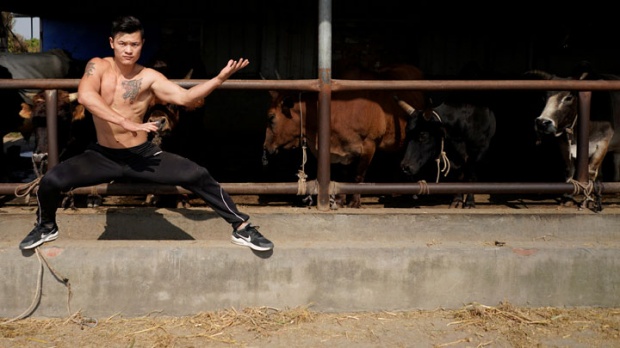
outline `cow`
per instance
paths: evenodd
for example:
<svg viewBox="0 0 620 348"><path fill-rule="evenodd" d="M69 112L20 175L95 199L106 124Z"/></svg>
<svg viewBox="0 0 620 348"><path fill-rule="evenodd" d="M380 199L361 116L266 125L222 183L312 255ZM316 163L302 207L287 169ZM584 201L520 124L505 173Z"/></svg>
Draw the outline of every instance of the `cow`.
<svg viewBox="0 0 620 348"><path fill-rule="evenodd" d="M396 102L411 116L406 127L407 140L405 153L401 162L401 168L404 173L411 178L418 178L425 181L429 170L434 174L435 182L439 182L442 175L446 180L462 182L477 182L479 167L488 151L496 131L496 118L494 112L487 106L447 100L435 107L427 109L417 109L395 96ZM466 194L460 193L454 195L449 207L475 208L475 198L473 193Z"/></svg>
<svg viewBox="0 0 620 348"><path fill-rule="evenodd" d="M607 154L611 153L613 157L613 181L620 181L620 133L615 131L620 122L620 91L601 91L592 93L588 137L588 176L589 184L596 185L602 176L601 169ZM534 126L535 131L538 136L537 142L553 140L557 145L563 161L566 182L574 182L576 153L578 140L575 128L579 111L579 91L547 91L545 98L545 105L539 116L535 119ZM582 63L574 71L574 76L563 78L547 72L538 70L527 72L528 75L551 80L561 79L568 80L619 80L620 76L594 73L588 63ZM568 206L576 203L571 195L564 195L562 203ZM579 203L580 208L593 202L593 198L586 195L586 199ZM602 210L599 195L592 209L597 212Z"/></svg>
<svg viewBox="0 0 620 348"><path fill-rule="evenodd" d="M408 116L393 100L394 93L399 93L401 98L417 108L425 108L426 98L424 92L407 90L403 91L384 91L361 90L333 93L331 103L330 163L338 164L347 171L342 178L357 183L363 182L377 151L392 153L402 150L405 138L405 128ZM267 124L265 138L263 145L263 164L267 165L270 158L280 151L294 149L306 144L316 159L318 149L317 141L318 133L318 94L310 93L271 90L271 103L267 111ZM342 79L371 80L418 80L423 78L423 73L416 66L400 64L386 67L376 71L368 71L360 69L349 69L341 75ZM342 207L361 208L361 194L355 194L348 197L339 194L331 205L332 210Z"/></svg>

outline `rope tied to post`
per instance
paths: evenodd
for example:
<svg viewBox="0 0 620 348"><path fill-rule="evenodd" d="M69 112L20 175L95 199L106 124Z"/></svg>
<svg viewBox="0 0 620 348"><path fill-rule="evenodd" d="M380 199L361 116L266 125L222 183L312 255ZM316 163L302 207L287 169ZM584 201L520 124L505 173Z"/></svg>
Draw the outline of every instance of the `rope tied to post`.
<svg viewBox="0 0 620 348"><path fill-rule="evenodd" d="M583 194L585 198L583 203L582 204L590 201L594 202L595 201L591 194L592 194L594 188L594 184L592 180L590 180L585 184L578 181L574 179L571 179L567 181L572 184L574 189L572 195L574 195Z"/></svg>
<svg viewBox="0 0 620 348"><path fill-rule="evenodd" d="M39 183L43 176L44 169L47 165L47 152L42 154L34 154L31 158L34 171L37 177L32 181L23 185L17 186L14 191L14 195L17 197L26 197L25 201L27 205L30 201L31 193L38 187Z"/></svg>
<svg viewBox="0 0 620 348"><path fill-rule="evenodd" d="M419 195L426 194L430 194L430 190L429 190L427 182L424 180L423 180L418 181L418 182L420 186Z"/></svg>
<svg viewBox="0 0 620 348"><path fill-rule="evenodd" d="M302 162L301 167L298 171L297 175L298 177L298 188L297 195L307 195L307 189L306 180L308 176L305 172L305 165L307 161L307 140L304 134L304 122L303 117L302 98L302 94L300 91L299 95L300 129L300 140L302 151Z"/></svg>

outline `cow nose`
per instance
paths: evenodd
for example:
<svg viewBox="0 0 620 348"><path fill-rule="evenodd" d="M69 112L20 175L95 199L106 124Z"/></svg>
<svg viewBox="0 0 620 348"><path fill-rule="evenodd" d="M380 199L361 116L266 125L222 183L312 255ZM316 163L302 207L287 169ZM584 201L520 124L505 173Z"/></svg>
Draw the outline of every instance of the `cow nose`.
<svg viewBox="0 0 620 348"><path fill-rule="evenodd" d="M262 164L263 166L267 166L269 163L268 157L268 153L266 148L263 148L262 160Z"/></svg>
<svg viewBox="0 0 620 348"><path fill-rule="evenodd" d="M411 168L407 165L405 164L401 164L401 169L404 174L408 176L411 176L412 174Z"/></svg>
<svg viewBox="0 0 620 348"><path fill-rule="evenodd" d="M166 120L165 118L161 118L156 122L157 128L158 126L158 131L163 131L163 130L166 125Z"/></svg>
<svg viewBox="0 0 620 348"><path fill-rule="evenodd" d="M537 118L535 121L535 126L536 130L537 130L544 133L554 133L554 128L553 123L550 119Z"/></svg>

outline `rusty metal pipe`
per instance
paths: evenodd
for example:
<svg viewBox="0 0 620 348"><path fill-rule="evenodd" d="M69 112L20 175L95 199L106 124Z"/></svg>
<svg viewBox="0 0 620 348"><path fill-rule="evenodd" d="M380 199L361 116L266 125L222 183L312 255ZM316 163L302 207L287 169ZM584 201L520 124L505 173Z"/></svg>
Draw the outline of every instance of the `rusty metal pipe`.
<svg viewBox="0 0 620 348"><path fill-rule="evenodd" d="M349 194L353 193L368 194L442 194L468 193L481 194L518 194L522 193L537 194L554 194L575 193L575 185L568 183L476 183L371 183L353 183L331 182L329 189L329 194ZM94 192L104 195L144 195L153 193L162 194L191 194L191 192L178 186L156 184L150 183L116 183L77 188L72 191L76 194L90 194ZM232 195L255 194L287 194L296 195L298 191L298 183L221 183L222 187ZM17 188L23 187L28 184L0 183L0 195L14 195ZM601 182L601 193L620 193L620 182ZM306 186L307 194L317 194L319 185L316 181L307 181Z"/></svg>
<svg viewBox="0 0 620 348"><path fill-rule="evenodd" d="M57 90L45 90L46 114L46 119L48 138L48 170L55 166L59 161L58 138L58 130L57 111L58 95Z"/></svg>

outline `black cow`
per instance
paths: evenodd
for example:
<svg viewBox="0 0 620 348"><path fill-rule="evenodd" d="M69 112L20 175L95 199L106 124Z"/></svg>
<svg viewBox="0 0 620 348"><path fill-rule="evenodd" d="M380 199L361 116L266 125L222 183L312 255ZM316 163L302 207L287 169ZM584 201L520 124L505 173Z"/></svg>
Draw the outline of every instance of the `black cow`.
<svg viewBox="0 0 620 348"><path fill-rule="evenodd" d="M455 181L474 182L478 180L478 167L488 150L496 129L496 119L493 111L489 107L462 103L453 104L447 101L434 108L425 110L416 110L397 98L397 102L412 116L408 121L406 130L407 138L406 151L401 163L401 168L405 174L412 178L425 179L426 170L430 170L435 174L434 181L439 182L442 176L448 180ZM475 208L474 194L456 194L450 205L452 207Z"/></svg>
<svg viewBox="0 0 620 348"><path fill-rule="evenodd" d="M590 115L588 163L588 176L591 183L596 183L602 176L600 170L607 153L613 153L613 181L620 181L620 134L614 130L620 123L620 91L599 91L592 93ZM579 110L579 100L578 91L548 91L545 98L546 103L540 115L535 120L534 126L540 141L552 140L556 142L565 164L565 179L569 182L574 181L576 152L578 140L576 129L577 117ZM620 76L593 73L587 64L582 64L575 71L573 76L564 78L542 71L532 71L527 74L546 79L612 80L619 80ZM563 204L570 205L575 203L570 194L566 195ZM601 211L600 200L593 210ZM580 203L591 202L590 198Z"/></svg>

